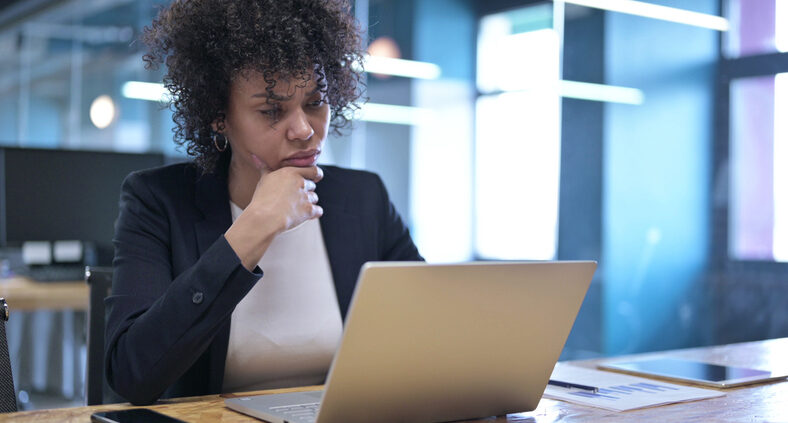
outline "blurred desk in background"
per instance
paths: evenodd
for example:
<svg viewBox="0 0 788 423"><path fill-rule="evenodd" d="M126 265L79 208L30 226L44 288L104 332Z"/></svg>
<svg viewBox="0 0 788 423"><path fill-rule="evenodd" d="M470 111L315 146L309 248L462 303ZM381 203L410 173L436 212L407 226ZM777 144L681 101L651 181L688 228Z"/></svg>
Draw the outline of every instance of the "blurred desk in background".
<svg viewBox="0 0 788 423"><path fill-rule="evenodd" d="M15 311L53 310L77 310L84 311L88 309L89 299L89 287L84 281L54 282L38 282L25 277L18 276L0 279L0 297L4 297L8 303L12 316Z"/></svg>
<svg viewBox="0 0 788 423"><path fill-rule="evenodd" d="M56 406L61 407L83 404L84 378L86 363L86 313L89 303L89 287L84 280L64 282L39 282L23 276L15 276L8 278L0 278L0 297L4 297L9 305L10 317L7 326L9 348L20 408L24 410Z"/></svg>

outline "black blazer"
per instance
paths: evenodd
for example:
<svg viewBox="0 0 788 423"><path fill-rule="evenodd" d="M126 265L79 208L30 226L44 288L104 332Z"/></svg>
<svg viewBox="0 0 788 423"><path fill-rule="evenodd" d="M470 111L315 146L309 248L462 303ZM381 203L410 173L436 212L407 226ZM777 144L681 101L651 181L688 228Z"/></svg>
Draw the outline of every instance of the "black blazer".
<svg viewBox="0 0 788 423"><path fill-rule="evenodd" d="M109 311L106 329L106 375L111 388L134 404L149 404L161 398L221 393L230 329L230 320L233 309L262 276L264 269L248 272L222 235L232 223L225 170L203 176L192 162L132 173L126 179L121 188L120 213L116 224L113 290L105 302ZM395 260L422 260L405 226L390 201L380 178L372 173L321 165L325 175L315 189L325 213L319 220L331 268L341 315L345 317L361 266L368 261Z"/></svg>

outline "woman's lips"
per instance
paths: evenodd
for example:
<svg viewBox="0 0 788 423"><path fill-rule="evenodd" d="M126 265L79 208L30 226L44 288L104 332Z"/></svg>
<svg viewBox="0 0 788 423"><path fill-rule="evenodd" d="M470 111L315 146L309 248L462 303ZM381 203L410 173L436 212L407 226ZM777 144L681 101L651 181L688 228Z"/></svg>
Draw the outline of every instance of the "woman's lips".
<svg viewBox="0 0 788 423"><path fill-rule="evenodd" d="M314 166L320 153L320 150L310 150L308 151L300 152L292 155L283 161L285 165L290 166L301 167L305 167Z"/></svg>

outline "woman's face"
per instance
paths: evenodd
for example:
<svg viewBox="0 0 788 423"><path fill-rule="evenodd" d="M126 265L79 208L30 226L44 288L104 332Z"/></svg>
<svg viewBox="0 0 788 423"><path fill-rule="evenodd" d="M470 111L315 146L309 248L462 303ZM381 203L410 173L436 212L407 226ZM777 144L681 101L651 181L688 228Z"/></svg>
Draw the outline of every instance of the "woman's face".
<svg viewBox="0 0 788 423"><path fill-rule="evenodd" d="M233 164L246 168L250 166L256 169L269 172L288 166L303 167L315 165L327 133L330 117L330 108L323 93L319 91L314 77L305 84L303 80L277 79L273 98L268 98L267 84L260 73L248 72L237 77L231 84L228 109L226 115L224 133L231 145L233 154Z"/></svg>

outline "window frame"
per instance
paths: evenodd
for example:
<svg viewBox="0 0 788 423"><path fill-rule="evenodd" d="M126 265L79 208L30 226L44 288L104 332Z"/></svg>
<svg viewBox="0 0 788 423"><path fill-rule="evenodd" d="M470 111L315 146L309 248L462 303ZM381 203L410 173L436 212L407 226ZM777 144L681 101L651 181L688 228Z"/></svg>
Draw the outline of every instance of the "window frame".
<svg viewBox="0 0 788 423"><path fill-rule="evenodd" d="M482 19L487 16L544 4L552 4L553 0L488 0L475 2L474 15L474 40L478 41ZM473 105L474 134L473 141L473 148L476 149L478 141L477 121L478 103L484 97L492 97L509 92L502 90L483 91L479 89L477 79L478 61L478 43L473 49L473 69L472 74L474 90ZM498 258L485 255L480 252L477 234L478 221L476 208L474 205L474 210L471 216L472 224L471 259L477 261L518 261L518 259ZM555 247L551 260L559 260L560 256L561 194L561 176L563 156L559 152L559 167L558 200L556 219ZM477 160L474 156L471 172L473 176L474 183L471 201L475 205L478 197L476 178ZM558 139L559 145L563 145L562 101L559 97L559 135ZM559 43L559 63L563 60L563 48ZM561 75L561 65L559 64L559 79Z"/></svg>
<svg viewBox="0 0 788 423"><path fill-rule="evenodd" d="M788 271L788 262L762 260L736 259L729 256L729 246L730 172L728 167L730 151L730 92L732 80L744 78L775 75L779 73L788 72L788 52L767 53L736 58L727 58L724 53L725 47L725 35L722 31L719 35L718 50L718 61L715 81L714 140L712 152L713 173L709 190L712 194L711 211L711 252L712 266L723 270L751 272L781 272ZM715 194L725 188L724 201L716 201ZM725 0L719 0L720 11L725 11Z"/></svg>

